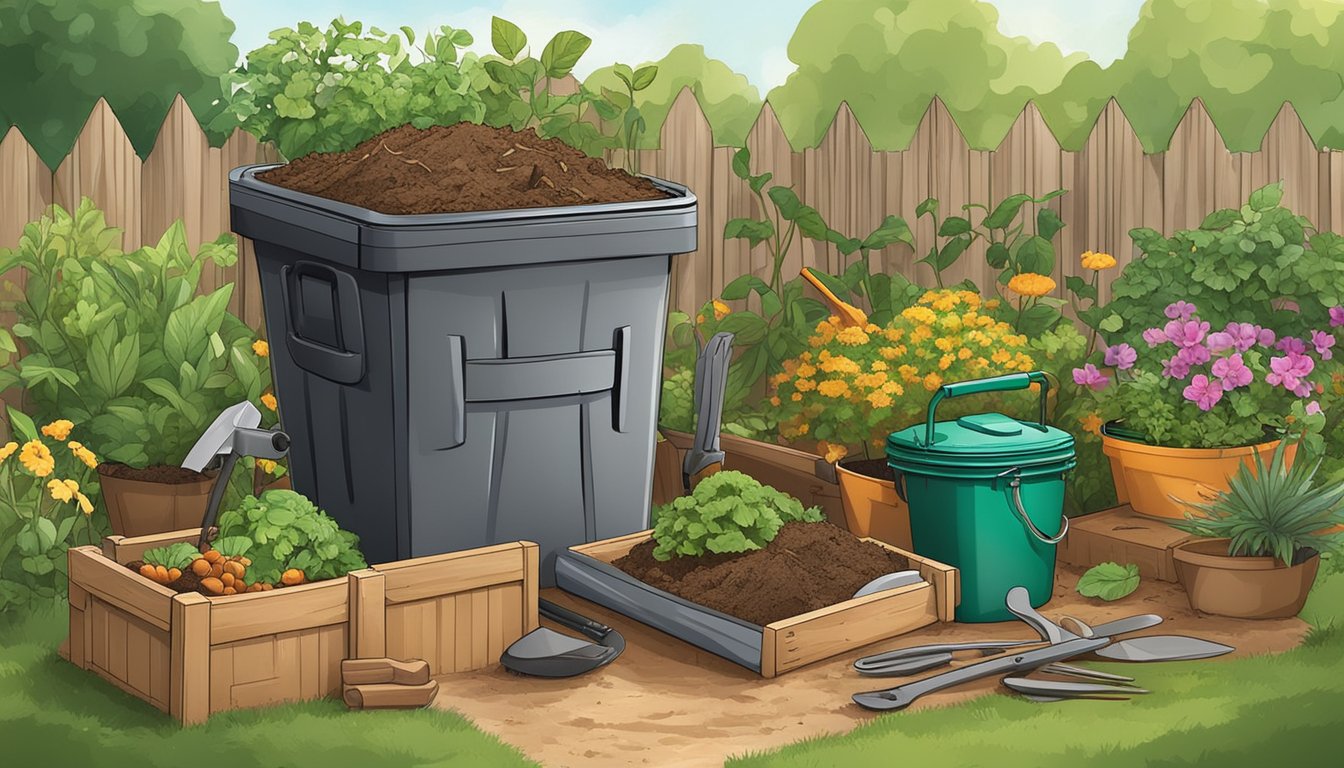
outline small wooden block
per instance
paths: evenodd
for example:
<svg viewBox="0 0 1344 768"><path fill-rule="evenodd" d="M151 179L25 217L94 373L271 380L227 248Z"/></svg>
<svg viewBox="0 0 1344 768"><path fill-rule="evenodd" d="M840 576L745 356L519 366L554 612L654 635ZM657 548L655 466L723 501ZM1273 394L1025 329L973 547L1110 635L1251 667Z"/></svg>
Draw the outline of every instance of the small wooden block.
<svg viewBox="0 0 1344 768"><path fill-rule="evenodd" d="M431 680L423 685L373 684L369 685L345 685L342 698L350 709L357 709L421 708L429 705L438 693L438 681Z"/></svg>
<svg viewBox="0 0 1344 768"><path fill-rule="evenodd" d="M1162 521L1136 515L1129 505L1119 507L1070 520L1070 530L1057 551L1060 562L1087 568L1103 562L1132 563L1138 566L1141 577L1171 582L1178 581L1171 549L1192 537Z"/></svg>
<svg viewBox="0 0 1344 768"><path fill-rule="evenodd" d="M422 686L430 681L430 668L427 661L420 659L413 659L404 661L384 657L365 659L344 659L341 664L342 681L346 685L392 684L399 685Z"/></svg>

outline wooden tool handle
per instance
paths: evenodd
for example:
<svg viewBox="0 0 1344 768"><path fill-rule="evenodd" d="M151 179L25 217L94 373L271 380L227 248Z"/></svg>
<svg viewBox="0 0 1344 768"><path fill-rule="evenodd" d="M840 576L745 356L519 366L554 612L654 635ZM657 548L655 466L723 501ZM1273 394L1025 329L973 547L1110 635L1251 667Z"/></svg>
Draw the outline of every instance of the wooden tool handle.
<svg viewBox="0 0 1344 768"><path fill-rule="evenodd" d="M430 669L427 662L419 659L401 660L383 657L363 659L346 659L341 662L342 681L347 685L388 684L407 685L424 685L430 681Z"/></svg>
<svg viewBox="0 0 1344 768"><path fill-rule="evenodd" d="M864 327L867 323L867 316L863 311L841 300L814 275L809 268L803 268L800 274L820 292L823 296L833 307L837 315L845 325L853 327Z"/></svg>
<svg viewBox="0 0 1344 768"><path fill-rule="evenodd" d="M420 708L431 704L438 691L438 682L433 680L421 685L373 684L369 685L348 685L344 687L343 698L348 708L355 709Z"/></svg>

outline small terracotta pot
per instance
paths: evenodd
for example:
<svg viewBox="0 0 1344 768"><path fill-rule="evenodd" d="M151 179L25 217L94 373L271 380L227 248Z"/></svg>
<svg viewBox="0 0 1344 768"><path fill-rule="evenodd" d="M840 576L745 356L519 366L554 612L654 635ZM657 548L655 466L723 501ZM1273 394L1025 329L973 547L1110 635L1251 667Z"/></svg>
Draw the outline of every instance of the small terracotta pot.
<svg viewBox="0 0 1344 768"><path fill-rule="evenodd" d="M112 532L117 535L133 537L200 527L215 480L212 475L201 481L175 484L142 481L105 475L101 464L98 469L103 502L106 507Z"/></svg>
<svg viewBox="0 0 1344 768"><path fill-rule="evenodd" d="M1201 612L1236 618L1259 619L1285 618L1298 615L1305 603L1316 578L1320 558L1316 554L1298 565L1286 566L1273 557L1234 557L1227 555L1228 539L1198 539L1177 545L1172 552L1179 581L1186 590L1192 608Z"/></svg>
<svg viewBox="0 0 1344 768"><path fill-rule="evenodd" d="M859 537L871 537L902 549L912 550L908 505L898 496L893 480L877 477L855 470L854 465L868 460L862 459L844 459L835 465L845 517L850 532Z"/></svg>

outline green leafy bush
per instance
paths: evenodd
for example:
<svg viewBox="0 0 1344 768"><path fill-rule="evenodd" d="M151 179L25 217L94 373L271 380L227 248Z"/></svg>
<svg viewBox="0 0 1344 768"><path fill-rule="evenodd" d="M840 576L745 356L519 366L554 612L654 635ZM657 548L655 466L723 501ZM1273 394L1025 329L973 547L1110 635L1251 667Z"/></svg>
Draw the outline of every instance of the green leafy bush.
<svg viewBox="0 0 1344 768"><path fill-rule="evenodd" d="M152 565L161 565L168 570L174 568L185 570L200 556L200 552L193 544L186 542L178 542L168 546L148 549L143 554L141 559L146 563Z"/></svg>
<svg viewBox="0 0 1344 768"><path fill-rule="evenodd" d="M308 582L339 577L367 566L357 546L359 537L339 528L338 524L305 497L293 491L276 489L264 492L261 497L247 496L239 507L221 513L218 523L220 538L243 537L253 543L244 550L253 563L247 568L245 580L248 586L257 582L277 584L286 569L302 570Z"/></svg>
<svg viewBox="0 0 1344 768"><path fill-rule="evenodd" d="M798 500L737 471L721 471L699 482L690 496L683 496L657 510L653 537L657 544L652 555L659 560L669 560L675 556L700 556L710 553L734 553L760 549L773 540L786 521L819 522L825 519L818 507L804 508Z"/></svg>

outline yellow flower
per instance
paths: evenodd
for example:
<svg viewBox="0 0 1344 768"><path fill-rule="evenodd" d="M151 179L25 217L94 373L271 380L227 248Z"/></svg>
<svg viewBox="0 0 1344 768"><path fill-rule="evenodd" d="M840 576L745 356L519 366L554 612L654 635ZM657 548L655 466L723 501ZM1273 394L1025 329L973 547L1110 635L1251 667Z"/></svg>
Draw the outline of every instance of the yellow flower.
<svg viewBox="0 0 1344 768"><path fill-rule="evenodd" d="M900 383L893 381L888 381L881 386L881 391L889 395L893 395L900 396L904 394L904 389Z"/></svg>
<svg viewBox="0 0 1344 768"><path fill-rule="evenodd" d="M821 370L830 373L853 374L858 373L860 369L859 365L848 358L841 356L832 356L820 364Z"/></svg>
<svg viewBox="0 0 1344 768"><path fill-rule="evenodd" d="M933 333L928 326L921 325L915 328L911 335L911 342L918 344L923 342L933 337Z"/></svg>
<svg viewBox="0 0 1344 768"><path fill-rule="evenodd" d="M261 458L257 458L256 461L256 466L264 472L268 474L273 474L277 466L277 462L273 460Z"/></svg>
<svg viewBox="0 0 1344 768"><path fill-rule="evenodd" d="M41 433L46 436L52 437L57 440L65 440L74 426L73 422L65 419L59 419L46 425L41 428Z"/></svg>
<svg viewBox="0 0 1344 768"><path fill-rule="evenodd" d="M913 306L902 311L902 317L908 320L926 325L934 323L937 319L937 315L930 309L924 306Z"/></svg>
<svg viewBox="0 0 1344 768"><path fill-rule="evenodd" d="M0 463L8 459L18 448L18 443L11 441L0 447Z"/></svg>
<svg viewBox="0 0 1344 768"><path fill-rule="evenodd" d="M781 400L777 395L771 397L769 401L771 405L777 407L781 405Z"/></svg>
<svg viewBox="0 0 1344 768"><path fill-rule="evenodd" d="M891 405L891 398L886 394L880 391L876 391L868 395L867 400L874 408L883 408Z"/></svg>
<svg viewBox="0 0 1344 768"><path fill-rule="evenodd" d="M794 402L800 402L803 398L801 392L795 391L790 398Z"/></svg>
<svg viewBox="0 0 1344 768"><path fill-rule="evenodd" d="M949 352L955 347L955 340L949 337L942 337L935 340L935 345L940 351Z"/></svg>
<svg viewBox="0 0 1344 768"><path fill-rule="evenodd" d="M828 380L818 384L818 391L821 395L832 398L838 398L843 397L849 394L849 390L848 383L842 380Z"/></svg>
<svg viewBox="0 0 1344 768"><path fill-rule="evenodd" d="M702 313L698 313L696 317L696 321L697 325L704 323L706 318Z"/></svg>
<svg viewBox="0 0 1344 768"><path fill-rule="evenodd" d="M1109 254L1101 252L1086 251L1080 257L1081 265L1086 269L1097 271L1107 270L1117 267L1117 260Z"/></svg>
<svg viewBox="0 0 1344 768"><path fill-rule="evenodd" d="M39 478L49 476L54 469L54 460L47 446L39 440L33 440L24 444L20 453L20 462L32 473Z"/></svg>
<svg viewBox="0 0 1344 768"><path fill-rule="evenodd" d="M939 326L946 330L955 332L961 330L963 326L963 322L959 316L954 314L950 314L941 318L938 322Z"/></svg>
<svg viewBox="0 0 1344 768"><path fill-rule="evenodd" d="M72 453L82 462L90 468L96 468L98 464L98 460L95 454L78 441L70 441L68 446Z"/></svg>
<svg viewBox="0 0 1344 768"><path fill-rule="evenodd" d="M68 480L63 481L58 479L51 479L47 485L52 498L60 502L70 502L74 497L74 493L78 492L79 486L74 481Z"/></svg>
<svg viewBox="0 0 1344 768"><path fill-rule="evenodd" d="M1012 277L1008 283L1008 289L1023 296L1034 297L1044 296L1055 290L1056 282L1050 277L1034 273L1022 273Z"/></svg>
<svg viewBox="0 0 1344 768"><path fill-rule="evenodd" d="M895 343L901 341L904 335L904 329L898 328L893 328L885 331L884 335L888 341Z"/></svg>
<svg viewBox="0 0 1344 768"><path fill-rule="evenodd" d="M834 444L828 444L826 449L825 458L828 463L833 463L842 459L847 455L848 451L845 446Z"/></svg>
<svg viewBox="0 0 1344 768"><path fill-rule="evenodd" d="M264 405L269 409L273 411L277 410L278 404L275 396L271 393L267 393L262 395L260 399L263 405Z"/></svg>
<svg viewBox="0 0 1344 768"><path fill-rule="evenodd" d="M809 432L810 426L808 423L801 423L797 428L797 434L801 436L806 434Z"/></svg>
<svg viewBox="0 0 1344 768"><path fill-rule="evenodd" d="M936 391L943 383L943 379L939 374L931 372L924 377L922 381L924 388L930 392Z"/></svg>
<svg viewBox="0 0 1344 768"><path fill-rule="evenodd" d="M798 391L803 392L811 391L817 388L817 385L815 381L810 379L800 379L795 382L795 387Z"/></svg>
<svg viewBox="0 0 1344 768"><path fill-rule="evenodd" d="M1098 414L1094 412L1078 419L1084 431L1099 436L1103 425L1103 421Z"/></svg>
<svg viewBox="0 0 1344 768"><path fill-rule="evenodd" d="M800 378L810 378L816 374L816 369L813 365L804 363L797 368L797 376Z"/></svg>
<svg viewBox="0 0 1344 768"><path fill-rule="evenodd" d="M973 354L969 348L964 347L958 350L957 355L959 360L967 360L971 358Z"/></svg>
<svg viewBox="0 0 1344 768"><path fill-rule="evenodd" d="M714 300L712 303L712 309L716 321L721 320L731 312L730 308L723 302L719 300Z"/></svg>
<svg viewBox="0 0 1344 768"><path fill-rule="evenodd" d="M267 341L259 339L254 341L251 347L255 354L260 357L265 358L269 356L269 345Z"/></svg>
<svg viewBox="0 0 1344 768"><path fill-rule="evenodd" d="M947 370L955 361L955 357L950 354L945 354L940 358L938 366L940 370Z"/></svg>
<svg viewBox="0 0 1344 768"><path fill-rule="evenodd" d="M994 352L991 357L992 361L997 364L1004 364L1008 362L1012 359L1012 354L1004 349L999 349Z"/></svg>
<svg viewBox="0 0 1344 768"><path fill-rule="evenodd" d="M861 329L857 327L847 327L839 332L835 338L841 343L850 346L859 346L867 344L869 340L869 335Z"/></svg>
<svg viewBox="0 0 1344 768"><path fill-rule="evenodd" d="M1001 303L998 299L992 299L985 302L984 305L985 309L990 310L994 310L998 309Z"/></svg>
<svg viewBox="0 0 1344 768"><path fill-rule="evenodd" d="M916 366L907 364L899 366L898 371L907 383L914 383L920 380L920 375Z"/></svg>
<svg viewBox="0 0 1344 768"><path fill-rule="evenodd" d="M884 372L888 370L888 364L880 360L878 360L873 362L871 366L871 370L878 372Z"/></svg>

